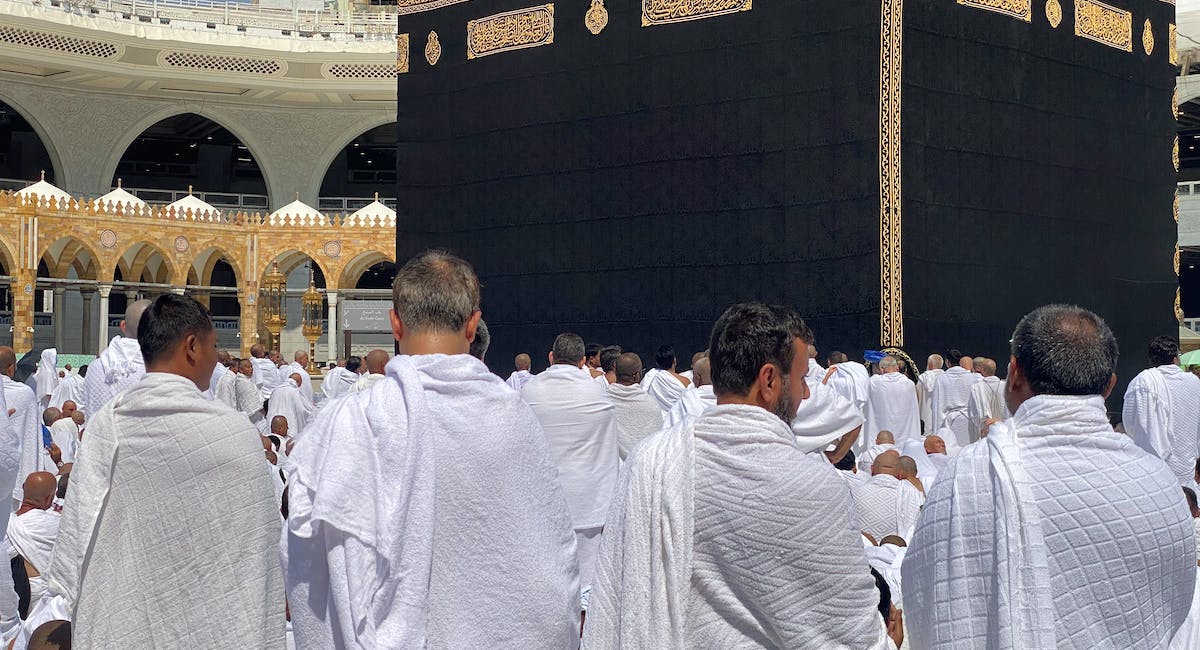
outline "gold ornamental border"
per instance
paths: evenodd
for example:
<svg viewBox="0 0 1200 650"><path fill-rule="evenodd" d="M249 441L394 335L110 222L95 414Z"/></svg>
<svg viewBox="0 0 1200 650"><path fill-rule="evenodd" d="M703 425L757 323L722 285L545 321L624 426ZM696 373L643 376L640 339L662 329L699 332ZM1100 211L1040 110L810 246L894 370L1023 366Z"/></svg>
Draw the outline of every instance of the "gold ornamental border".
<svg viewBox="0 0 1200 650"><path fill-rule="evenodd" d="M469 21L467 25L467 59L474 59L498 53L552 44L554 40L554 3L511 11Z"/></svg>
<svg viewBox="0 0 1200 650"><path fill-rule="evenodd" d="M708 18L752 10L752 0L641 0L641 23L643 27L683 22Z"/></svg>
<svg viewBox="0 0 1200 650"><path fill-rule="evenodd" d="M1133 52L1132 13L1095 0L1075 0L1075 34L1111 47L1128 52Z"/></svg>
<svg viewBox="0 0 1200 650"><path fill-rule="evenodd" d="M398 74L403 74L409 72L409 33L397 34L396 41L396 70Z"/></svg>
<svg viewBox="0 0 1200 650"><path fill-rule="evenodd" d="M958 4L1009 15L1025 22L1031 22L1032 12L1031 0L957 0Z"/></svg>
<svg viewBox="0 0 1200 650"><path fill-rule="evenodd" d="M880 100L879 133L880 215L880 341L883 346L900 347L904 344L902 266L901 123L903 0L881 0Z"/></svg>

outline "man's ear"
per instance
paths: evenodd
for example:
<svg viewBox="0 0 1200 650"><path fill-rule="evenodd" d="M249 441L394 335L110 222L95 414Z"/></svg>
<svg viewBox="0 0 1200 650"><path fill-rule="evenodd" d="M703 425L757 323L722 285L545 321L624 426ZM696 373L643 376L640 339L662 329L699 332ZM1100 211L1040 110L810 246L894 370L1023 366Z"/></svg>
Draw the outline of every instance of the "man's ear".
<svg viewBox="0 0 1200 650"><path fill-rule="evenodd" d="M1104 400L1109 397L1115 386L1118 378L1116 372L1112 373L1109 381L1103 393Z"/></svg>
<svg viewBox="0 0 1200 650"><path fill-rule="evenodd" d="M465 329L466 340L469 342L474 342L476 335L479 321L481 320L481 311L477 310L472 313L467 322Z"/></svg>
<svg viewBox="0 0 1200 650"><path fill-rule="evenodd" d="M404 326L398 314L394 309L390 309L389 312L390 323L395 342L396 341L401 341L404 335Z"/></svg>
<svg viewBox="0 0 1200 650"><path fill-rule="evenodd" d="M548 361L550 365L554 365L554 355L552 351L548 353Z"/></svg>

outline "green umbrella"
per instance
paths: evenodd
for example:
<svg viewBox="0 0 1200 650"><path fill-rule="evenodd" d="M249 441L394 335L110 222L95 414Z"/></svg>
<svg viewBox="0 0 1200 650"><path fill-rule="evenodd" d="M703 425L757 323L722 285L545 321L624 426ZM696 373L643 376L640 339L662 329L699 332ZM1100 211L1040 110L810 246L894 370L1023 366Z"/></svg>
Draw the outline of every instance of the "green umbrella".
<svg viewBox="0 0 1200 650"><path fill-rule="evenodd" d="M1193 350L1180 356L1180 366L1185 369L1192 365L1200 365L1200 350Z"/></svg>

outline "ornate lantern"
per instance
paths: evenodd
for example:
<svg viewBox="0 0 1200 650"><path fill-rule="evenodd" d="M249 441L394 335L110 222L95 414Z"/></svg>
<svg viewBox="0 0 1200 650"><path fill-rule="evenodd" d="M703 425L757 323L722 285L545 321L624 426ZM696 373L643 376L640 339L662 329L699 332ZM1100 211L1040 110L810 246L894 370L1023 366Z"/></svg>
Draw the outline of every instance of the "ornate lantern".
<svg viewBox="0 0 1200 650"><path fill-rule="evenodd" d="M302 325L303 334L309 343L309 358L307 370L311 375L317 371L315 360L315 349L317 341L323 332L322 321L322 313L323 301L322 296L315 287L314 280L314 272L310 265L310 280L309 285L302 297Z"/></svg>
<svg viewBox="0 0 1200 650"><path fill-rule="evenodd" d="M279 270L277 262L272 262L271 270L264 278L260 288L260 308L264 317L263 321L271 337L270 345L271 349L279 349L280 343L280 334L287 324L285 295L287 278Z"/></svg>

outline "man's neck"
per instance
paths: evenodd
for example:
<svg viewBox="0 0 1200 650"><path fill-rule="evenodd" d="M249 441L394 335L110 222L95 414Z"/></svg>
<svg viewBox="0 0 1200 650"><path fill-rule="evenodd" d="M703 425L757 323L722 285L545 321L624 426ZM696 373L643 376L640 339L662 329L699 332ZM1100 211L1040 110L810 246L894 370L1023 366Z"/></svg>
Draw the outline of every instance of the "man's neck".
<svg viewBox="0 0 1200 650"><path fill-rule="evenodd" d="M465 354L469 352L470 342L460 333L449 333L431 332L406 334L400 342L401 354L413 356L439 354L454 355Z"/></svg>
<svg viewBox="0 0 1200 650"><path fill-rule="evenodd" d="M22 501L19 509L15 514L19 516L33 510L44 510L47 509L40 506L30 502L26 501Z"/></svg>

